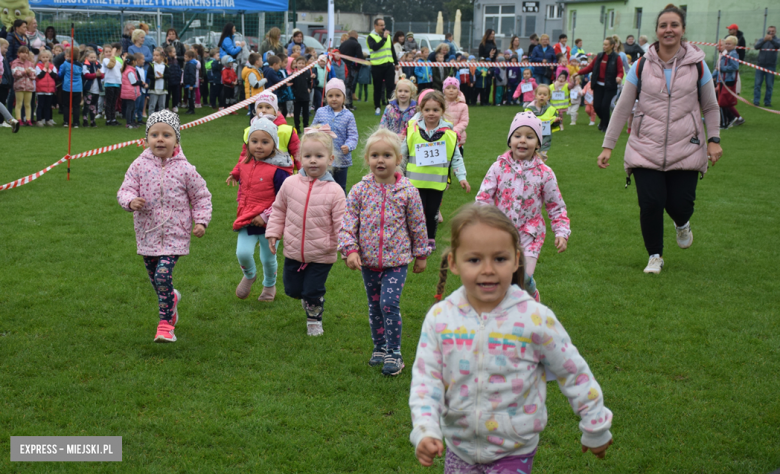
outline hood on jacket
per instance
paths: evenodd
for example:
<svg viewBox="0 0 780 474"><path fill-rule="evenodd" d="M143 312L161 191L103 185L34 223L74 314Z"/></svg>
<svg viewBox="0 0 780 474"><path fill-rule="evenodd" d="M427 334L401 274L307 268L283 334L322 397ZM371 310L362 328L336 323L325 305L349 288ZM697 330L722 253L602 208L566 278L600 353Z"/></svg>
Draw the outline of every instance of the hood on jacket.
<svg viewBox="0 0 780 474"><path fill-rule="evenodd" d="M292 160L288 154L277 150L276 154L270 157L258 161L282 168L288 168L293 166Z"/></svg>
<svg viewBox="0 0 780 474"><path fill-rule="evenodd" d="M167 159L166 164L174 161L187 161L185 156L180 145L179 145L174 148L172 157ZM161 158L157 157L149 148L145 148L141 155L142 158L152 161L162 166L162 162Z"/></svg>
<svg viewBox="0 0 780 474"><path fill-rule="evenodd" d="M413 187L412 183L407 179L401 179L405 176L400 172L396 172L394 175L396 179L396 183L393 185L395 190L399 190L404 189L408 187ZM373 173L369 173L362 178L362 180L371 183L378 184L375 177Z"/></svg>
<svg viewBox="0 0 780 474"><path fill-rule="evenodd" d="M392 99L389 103L392 107L400 111L400 108L397 99ZM417 103L415 100L411 100L409 106L406 110L408 110L408 108L412 108L416 107Z"/></svg>
<svg viewBox="0 0 780 474"><path fill-rule="evenodd" d="M673 69L672 78L670 82L670 89L673 89L676 69L682 66L693 64L705 60L706 54L700 48L684 40L677 52L669 62L674 65ZM664 63L660 58L657 51L658 47L657 41L648 48L648 52L644 56L653 67L657 67L661 69L661 76L663 76Z"/></svg>
<svg viewBox="0 0 780 474"><path fill-rule="evenodd" d="M537 152L531 160L518 161L513 158L511 149L498 157L498 161L499 161L508 165L514 170L519 173L536 168L541 167L544 163Z"/></svg>
<svg viewBox="0 0 780 474"><path fill-rule="evenodd" d="M527 303L531 301L536 301L525 291L518 286L512 283L508 289L504 298L495 309L489 313L497 315L500 313L505 312L524 302ZM470 305L464 306L460 305L462 301L468 301L465 287L461 287L444 299L450 302L453 306L458 307L463 314L468 313L469 309L473 309ZM441 306L444 302L436 304Z"/></svg>
<svg viewBox="0 0 780 474"><path fill-rule="evenodd" d="M461 92L459 92L458 97L456 101L453 102L456 103L461 103L466 104L466 100L464 94ZM446 101L449 103L454 103L452 102Z"/></svg>
<svg viewBox="0 0 780 474"><path fill-rule="evenodd" d="M322 176L318 178L318 180L335 182L335 181L330 172L326 171L326 173ZM307 177L307 176L304 169L302 167L299 171L299 174L305 177Z"/></svg>

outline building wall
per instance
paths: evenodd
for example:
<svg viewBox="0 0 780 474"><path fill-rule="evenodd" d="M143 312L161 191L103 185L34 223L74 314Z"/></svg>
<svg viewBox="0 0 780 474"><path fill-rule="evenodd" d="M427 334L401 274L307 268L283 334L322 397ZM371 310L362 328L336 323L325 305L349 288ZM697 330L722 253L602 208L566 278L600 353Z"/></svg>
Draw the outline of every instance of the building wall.
<svg viewBox="0 0 780 474"><path fill-rule="evenodd" d="M336 29L340 29L349 30L354 29L359 32L364 33L373 30L372 24L376 15L359 13L339 12L335 12L335 21ZM297 11L297 21L300 22L313 23L311 22L321 23L327 27L328 21L328 12Z"/></svg>
<svg viewBox="0 0 780 474"><path fill-rule="evenodd" d="M655 41L655 24L658 13L670 2L667 0L629 0L613 2L584 2L574 1L566 2L566 9L564 13L564 28L571 41L577 38L583 39L583 48L589 52L599 52L605 35L617 34L624 42L627 35L646 35L651 43ZM728 35L726 26L736 23L743 32L748 45L764 35L764 11L768 8L767 25L780 25L780 4L775 0L678 0L678 5L686 5L686 38L693 41L713 42ZM606 23L601 21L602 4L605 8ZM641 21L637 24L637 9L641 9ZM614 11L614 21L610 21L610 11ZM712 52L713 48L704 46L705 52ZM718 27L718 13L720 9L720 22Z"/></svg>
<svg viewBox="0 0 780 474"><path fill-rule="evenodd" d="M491 28L496 30L496 42L500 49L508 48L512 35L520 36L522 49L527 50L530 43L528 38L535 33L539 35L546 33L551 37L551 44L557 41L558 36L563 30L563 4L548 0L535 0L538 5L538 12L523 12L523 5L531 2L520 0L475 0L474 5L474 41L470 48L477 49L486 29ZM548 18L548 6L557 6L561 13L559 18ZM499 10L500 22L491 21L491 17L495 17L494 11L497 6Z"/></svg>

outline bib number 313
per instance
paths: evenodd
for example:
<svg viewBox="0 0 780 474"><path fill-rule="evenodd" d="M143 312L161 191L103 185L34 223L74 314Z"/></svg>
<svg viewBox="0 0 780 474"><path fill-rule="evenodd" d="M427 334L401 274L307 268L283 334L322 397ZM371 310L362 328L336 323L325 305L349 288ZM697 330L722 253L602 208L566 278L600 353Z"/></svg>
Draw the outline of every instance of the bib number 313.
<svg viewBox="0 0 780 474"><path fill-rule="evenodd" d="M435 141L437 142L421 143L415 144L415 153L416 161L418 166L431 166L445 164L447 163L446 143L443 141Z"/></svg>

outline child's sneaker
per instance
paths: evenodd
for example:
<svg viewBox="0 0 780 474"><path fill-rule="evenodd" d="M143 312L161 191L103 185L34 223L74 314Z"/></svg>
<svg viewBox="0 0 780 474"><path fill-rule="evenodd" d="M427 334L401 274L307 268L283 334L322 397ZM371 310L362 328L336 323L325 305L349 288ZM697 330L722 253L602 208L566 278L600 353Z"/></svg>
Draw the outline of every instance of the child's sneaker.
<svg viewBox="0 0 780 474"><path fill-rule="evenodd" d="M174 294L173 312L172 319L172 324L174 327L178 323L179 317L177 307L179 303L181 300L181 293L177 290L175 289L173 290Z"/></svg>
<svg viewBox="0 0 780 474"><path fill-rule="evenodd" d="M174 327L169 321L161 320L158 325L157 332L155 337L154 342L166 343L167 342L174 342L177 340L174 334Z"/></svg>
<svg viewBox="0 0 780 474"><path fill-rule="evenodd" d="M244 276L239 284L236 289L236 296L240 299L246 299L249 295L251 291L252 286L255 281L257 277L249 279Z"/></svg>
<svg viewBox="0 0 780 474"><path fill-rule="evenodd" d="M383 365L385 358L387 354L385 347L375 347L373 351L372 356L368 363L369 366L373 367Z"/></svg>
<svg viewBox="0 0 780 474"><path fill-rule="evenodd" d="M432 253L435 252L436 248L436 243L435 239L429 239L428 242L428 246L431 250Z"/></svg>
<svg viewBox="0 0 780 474"><path fill-rule="evenodd" d="M405 366L400 351L394 351L386 354L382 371L382 374L386 376L394 376L400 374Z"/></svg>
<svg viewBox="0 0 780 474"><path fill-rule="evenodd" d="M321 321L307 321L307 334L310 336L320 336L324 334L324 332Z"/></svg>
<svg viewBox="0 0 780 474"><path fill-rule="evenodd" d="M657 254L649 256L649 261L647 266L644 270L644 273L648 273L659 274L662 268L663 268L664 262L661 256Z"/></svg>
<svg viewBox="0 0 780 474"><path fill-rule="evenodd" d="M87 119L83 119L82 126L87 127L89 126L89 123Z"/></svg>
<svg viewBox="0 0 780 474"><path fill-rule="evenodd" d="M97 126L96 122L95 121L91 121L90 123L90 127L92 128L96 128Z"/></svg>
<svg viewBox="0 0 780 474"><path fill-rule="evenodd" d="M676 238L678 245L681 249L685 249L689 248L692 244L693 238L692 233L690 227L690 222L681 227L676 227Z"/></svg>
<svg viewBox="0 0 780 474"><path fill-rule="evenodd" d="M591 126L595 125L595 121L590 121L589 124L589 126Z"/></svg>

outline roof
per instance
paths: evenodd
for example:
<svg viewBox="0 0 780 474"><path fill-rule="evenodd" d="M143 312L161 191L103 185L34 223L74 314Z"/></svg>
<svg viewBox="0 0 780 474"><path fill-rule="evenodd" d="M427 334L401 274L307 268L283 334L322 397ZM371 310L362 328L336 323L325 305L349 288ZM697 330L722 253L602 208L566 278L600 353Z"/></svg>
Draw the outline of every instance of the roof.
<svg viewBox="0 0 780 474"><path fill-rule="evenodd" d="M607 0L558 0L559 3L570 4L583 4L588 3L586 4L595 3L601 4L610 3L616 3L620 2L626 5L628 0L615 0L611 1Z"/></svg>

